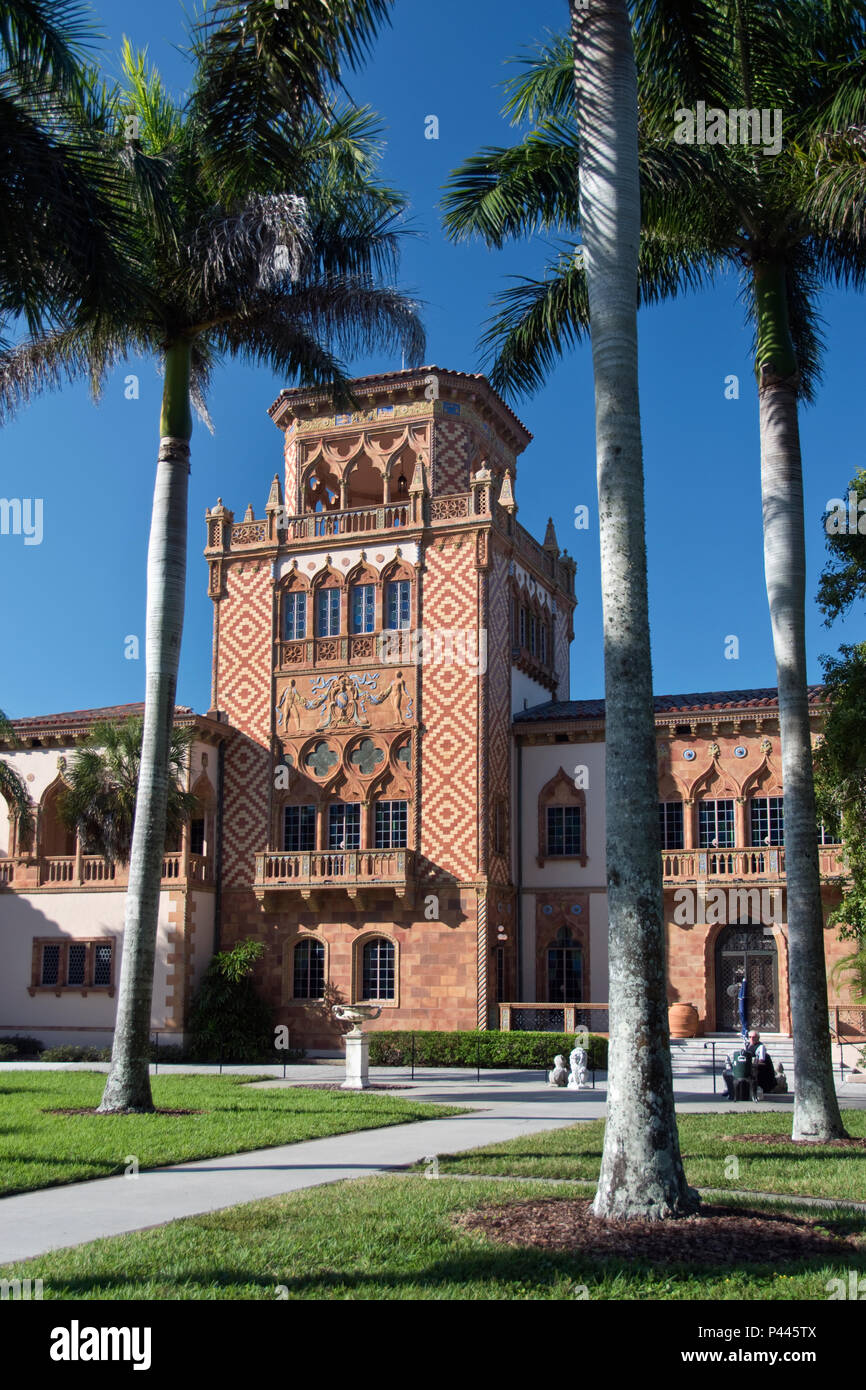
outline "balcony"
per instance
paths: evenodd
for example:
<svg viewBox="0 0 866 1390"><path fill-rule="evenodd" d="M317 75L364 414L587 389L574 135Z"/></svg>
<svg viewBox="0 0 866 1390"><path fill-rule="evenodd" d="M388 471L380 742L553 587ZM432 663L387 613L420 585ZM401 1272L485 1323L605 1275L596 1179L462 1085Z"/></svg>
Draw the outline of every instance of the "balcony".
<svg viewBox="0 0 866 1390"><path fill-rule="evenodd" d="M396 898L403 898L414 884L414 852L406 849L299 853L267 851L255 855L254 893L261 903L266 893L280 895L297 894L308 901L313 893L341 891L354 900L364 890L372 891L391 890Z"/></svg>
<svg viewBox="0 0 866 1390"><path fill-rule="evenodd" d="M779 883L785 879L785 850L781 847L764 848L699 849L662 851L664 886L670 887L685 883L704 882L728 882ZM841 846L819 846L819 865L821 878L844 878L846 872L841 859Z"/></svg>
<svg viewBox="0 0 866 1390"><path fill-rule="evenodd" d="M125 889L128 885L128 865L108 863L99 855L70 855L66 856L21 856L0 859L0 889L7 888L23 892L39 888L66 891L73 889ZM163 887L209 885L213 883L213 867L210 857L178 852L164 854L161 883Z"/></svg>

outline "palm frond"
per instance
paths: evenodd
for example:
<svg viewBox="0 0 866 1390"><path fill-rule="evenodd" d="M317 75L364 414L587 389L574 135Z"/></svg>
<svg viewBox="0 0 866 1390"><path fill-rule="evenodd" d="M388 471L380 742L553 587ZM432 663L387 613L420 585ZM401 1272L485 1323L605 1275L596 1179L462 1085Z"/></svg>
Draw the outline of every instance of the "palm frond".
<svg viewBox="0 0 866 1390"><path fill-rule="evenodd" d="M527 135L521 143L511 148L488 148L471 157L450 175L442 202L446 232L456 241L479 235L488 246L499 249L510 238L526 237L542 227L578 227L578 148L576 128L557 122L545 122L541 128Z"/></svg>
<svg viewBox="0 0 866 1390"><path fill-rule="evenodd" d="M189 296L192 302L215 303L227 296L237 298L243 290L284 286L297 278L309 239L305 200L288 194L261 195L255 194L237 213L213 212L197 226L190 250Z"/></svg>
<svg viewBox="0 0 866 1390"><path fill-rule="evenodd" d="M87 51L101 35L93 26L90 6L71 0L0 0L0 55L6 68L20 74L25 72L36 85L45 85L68 96L81 92L82 68L86 63Z"/></svg>
<svg viewBox="0 0 866 1390"><path fill-rule="evenodd" d="M503 84L507 97L502 113L512 118L512 124L528 121L537 123L549 119L573 120L574 102L574 57L570 40L564 36L552 36L547 43L538 44L534 50L510 60L523 68L522 72L510 78Z"/></svg>
<svg viewBox="0 0 866 1390"><path fill-rule="evenodd" d="M589 311L585 272L573 256L564 254L551 265L544 280L522 278L498 294L495 301L502 308L489 322L479 344L485 360L490 366L487 374L494 388L513 398L520 394L531 395L541 388L557 360L589 333Z"/></svg>

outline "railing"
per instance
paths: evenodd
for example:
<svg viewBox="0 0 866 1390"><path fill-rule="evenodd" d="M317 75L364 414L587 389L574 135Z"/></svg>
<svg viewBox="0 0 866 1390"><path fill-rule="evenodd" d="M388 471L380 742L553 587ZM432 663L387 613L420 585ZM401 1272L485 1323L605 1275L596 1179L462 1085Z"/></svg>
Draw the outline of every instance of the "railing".
<svg viewBox="0 0 866 1390"><path fill-rule="evenodd" d="M24 891L38 887L79 888L97 886L128 887L128 866L109 862L99 855L66 856L20 856L0 859L0 886ZM189 854L184 867L184 856L180 851L164 855L162 871L162 884L193 882L207 884L213 883L213 864L208 856Z"/></svg>
<svg viewBox="0 0 866 1390"><path fill-rule="evenodd" d="M785 878L785 849L781 847L762 848L723 848L662 851L663 875L665 881L712 880L764 880L777 881ZM839 847L820 846L819 851L820 870L822 877L844 876L845 871L841 861L841 851Z"/></svg>
<svg viewBox="0 0 866 1390"><path fill-rule="evenodd" d="M368 508L346 509L329 513L323 512L288 519L284 536L290 541L354 534L405 527L411 524L411 510L409 502L384 504Z"/></svg>
<svg viewBox="0 0 866 1390"><path fill-rule="evenodd" d="M866 1042L866 1007L855 1005L834 1006L831 1010L830 1017L831 1031L840 1042Z"/></svg>
<svg viewBox="0 0 866 1390"><path fill-rule="evenodd" d="M499 1027L501 1031L537 1031L557 1033L574 1033L580 1030L605 1034L609 1032L609 1007L607 1003L560 1003L499 1003Z"/></svg>
<svg viewBox="0 0 866 1390"><path fill-rule="evenodd" d="M363 850L339 852L320 852L298 853L267 851L255 854L255 885L257 889L351 887L377 884L405 887L412 874L414 852L404 849L389 850Z"/></svg>

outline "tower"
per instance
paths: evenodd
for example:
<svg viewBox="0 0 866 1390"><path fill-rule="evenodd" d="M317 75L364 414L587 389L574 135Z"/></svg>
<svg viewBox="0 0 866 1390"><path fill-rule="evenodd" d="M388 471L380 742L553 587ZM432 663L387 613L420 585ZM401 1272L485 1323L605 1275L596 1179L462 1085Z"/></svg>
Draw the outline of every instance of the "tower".
<svg viewBox="0 0 866 1390"><path fill-rule="evenodd" d="M234 728L225 756L221 913L222 942L257 935L269 946L257 983L297 1039L312 1047L334 1047L338 1032L329 1015L330 1002L373 999L383 1007L376 1028L486 1028L498 995L515 979L511 714L528 703L567 697L574 564L560 555L551 527L542 547L516 519L516 461L531 436L483 378L433 367L363 378L352 383L359 409L335 414L324 391L284 390L268 412L284 436L285 474L272 482L263 519L250 508L239 524L221 502L207 514L210 593L215 605L212 705Z"/></svg>

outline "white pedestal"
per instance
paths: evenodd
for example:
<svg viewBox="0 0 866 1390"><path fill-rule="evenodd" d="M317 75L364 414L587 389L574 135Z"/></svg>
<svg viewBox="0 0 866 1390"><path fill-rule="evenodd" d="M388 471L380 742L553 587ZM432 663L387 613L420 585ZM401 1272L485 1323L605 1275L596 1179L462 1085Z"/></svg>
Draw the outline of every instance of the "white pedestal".
<svg viewBox="0 0 866 1390"><path fill-rule="evenodd" d="M340 1089L361 1090L369 1088L369 1037L360 1031L347 1034L345 1038L346 1056L346 1078Z"/></svg>

